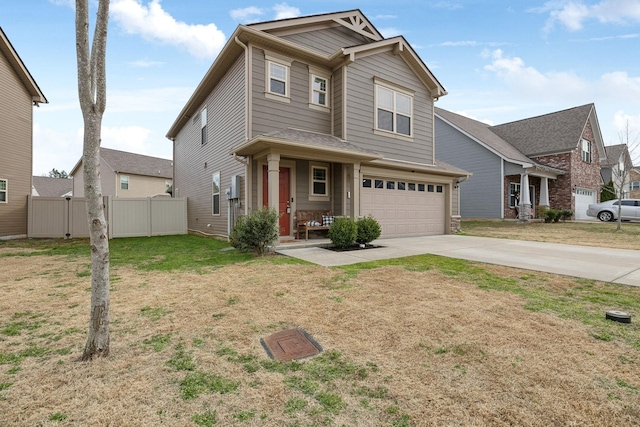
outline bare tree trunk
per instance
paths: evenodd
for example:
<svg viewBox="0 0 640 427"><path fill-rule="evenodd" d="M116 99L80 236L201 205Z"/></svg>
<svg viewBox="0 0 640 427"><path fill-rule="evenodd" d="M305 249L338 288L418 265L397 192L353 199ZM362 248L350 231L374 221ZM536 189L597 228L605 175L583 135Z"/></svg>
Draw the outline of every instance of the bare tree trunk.
<svg viewBox="0 0 640 427"><path fill-rule="evenodd" d="M90 360L94 357L105 357L109 355L110 333L110 322L109 309L110 303L109 286L110 258L107 225L105 218L100 177L100 142L102 117L106 106L106 81L105 60L108 20L109 0L99 0L98 11L92 47L89 51L89 37L88 0L76 0L76 38L79 98L84 122L84 135L83 158L85 194L89 224L92 267L91 283L92 287L90 320L86 345L81 360Z"/></svg>

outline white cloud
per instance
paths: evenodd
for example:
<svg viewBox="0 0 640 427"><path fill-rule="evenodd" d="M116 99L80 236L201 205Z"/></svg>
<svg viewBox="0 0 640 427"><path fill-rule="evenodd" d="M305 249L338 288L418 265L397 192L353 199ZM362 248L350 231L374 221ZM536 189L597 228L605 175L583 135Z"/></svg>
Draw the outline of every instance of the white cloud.
<svg viewBox="0 0 640 427"><path fill-rule="evenodd" d="M386 14L379 14L381 15L377 15L370 18L371 21L376 20L397 19L396 18L398 17L396 15Z"/></svg>
<svg viewBox="0 0 640 427"><path fill-rule="evenodd" d="M300 16L301 12L297 7L290 6L286 3L279 3L274 6L273 9L276 13L275 18L276 20L283 19L294 18Z"/></svg>
<svg viewBox="0 0 640 427"><path fill-rule="evenodd" d="M230 15L234 20L242 22L253 22L259 18L265 12L260 8L253 6L244 8L231 10Z"/></svg>
<svg viewBox="0 0 640 427"><path fill-rule="evenodd" d="M545 31L551 30L555 25L558 22L571 31L577 31L583 28L585 22L589 20L596 20L604 24L610 23L617 24L626 24L636 22L640 22L640 0L603 0L598 3L589 6L580 0L575 1L551 1L539 8L531 9L532 12L545 13L549 13L550 15L545 26Z"/></svg>
<svg viewBox="0 0 640 427"><path fill-rule="evenodd" d="M64 170L69 173L79 159L82 154L82 133L74 132L62 133L56 130L42 126L39 122L35 122L33 128L33 175L40 176L55 168L59 170Z"/></svg>
<svg viewBox="0 0 640 427"><path fill-rule="evenodd" d="M111 15L118 24L126 33L140 35L147 40L175 46L185 49L192 55L200 58L213 59L221 49L226 41L226 36L213 23L206 25L194 24L192 25L176 20L161 7L160 0L152 0L146 5L142 4L137 0L115 0L111 5Z"/></svg>
<svg viewBox="0 0 640 427"><path fill-rule="evenodd" d="M146 155L152 155L153 145L150 139L153 132L149 129L139 126L109 127L103 126L101 134L101 145L102 147Z"/></svg>

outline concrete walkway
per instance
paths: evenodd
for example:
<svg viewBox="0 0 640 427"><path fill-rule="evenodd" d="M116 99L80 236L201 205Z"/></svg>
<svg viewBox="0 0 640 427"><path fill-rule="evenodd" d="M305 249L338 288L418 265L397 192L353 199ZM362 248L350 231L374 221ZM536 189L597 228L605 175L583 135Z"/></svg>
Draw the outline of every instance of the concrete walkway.
<svg viewBox="0 0 640 427"><path fill-rule="evenodd" d="M301 243L288 245L283 243L277 247L276 252L324 266L336 266L423 254L430 254L519 268L571 276L640 287L640 251L636 250L614 249L528 241L451 235L382 239L372 243L383 247L359 251L335 252L319 247L295 247Z"/></svg>

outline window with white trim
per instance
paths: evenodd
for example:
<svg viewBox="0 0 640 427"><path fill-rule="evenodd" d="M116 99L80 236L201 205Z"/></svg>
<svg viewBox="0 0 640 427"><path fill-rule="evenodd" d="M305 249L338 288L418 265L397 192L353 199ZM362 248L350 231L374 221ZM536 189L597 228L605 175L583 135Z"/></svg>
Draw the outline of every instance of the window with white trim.
<svg viewBox="0 0 640 427"><path fill-rule="evenodd" d="M212 215L220 215L220 172L212 174Z"/></svg>
<svg viewBox="0 0 640 427"><path fill-rule="evenodd" d="M375 86L376 90L376 112L375 123L376 129L390 132L406 136L412 136L413 95L377 83Z"/></svg>
<svg viewBox="0 0 640 427"><path fill-rule="evenodd" d="M311 196L329 197L329 169L323 166L311 166Z"/></svg>
<svg viewBox="0 0 640 427"><path fill-rule="evenodd" d="M289 97L289 85L290 65L280 62L276 62L270 59L266 62L267 68L267 92L278 96Z"/></svg>
<svg viewBox="0 0 640 427"><path fill-rule="evenodd" d="M205 106L201 112L200 117L201 115L201 143L202 145L206 144L207 140L207 110Z"/></svg>
<svg viewBox="0 0 640 427"><path fill-rule="evenodd" d="M8 201L8 181L5 179L0 179L0 203L7 203Z"/></svg>
<svg viewBox="0 0 640 427"><path fill-rule="evenodd" d="M640 190L640 181L634 181L630 183L630 189L633 190Z"/></svg>
<svg viewBox="0 0 640 427"><path fill-rule="evenodd" d="M328 93L329 83L327 78L312 74L311 75L311 103L317 105L324 107L328 107Z"/></svg>
<svg viewBox="0 0 640 427"><path fill-rule="evenodd" d="M581 157L582 161L589 163L593 162L592 161L591 150L591 142L585 139L581 139Z"/></svg>
<svg viewBox="0 0 640 427"><path fill-rule="evenodd" d="M121 175L120 178L120 189L123 190L128 190L129 188L129 176L125 175Z"/></svg>

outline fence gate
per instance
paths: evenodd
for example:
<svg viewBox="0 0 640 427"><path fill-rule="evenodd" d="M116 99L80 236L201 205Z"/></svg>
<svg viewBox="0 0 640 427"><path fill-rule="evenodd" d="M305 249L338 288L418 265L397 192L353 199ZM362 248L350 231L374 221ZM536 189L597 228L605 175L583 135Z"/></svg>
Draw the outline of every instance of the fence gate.
<svg viewBox="0 0 640 427"><path fill-rule="evenodd" d="M36 197L28 196L28 237L33 238L76 238L89 237L89 230L87 218L85 198L59 197Z"/></svg>

